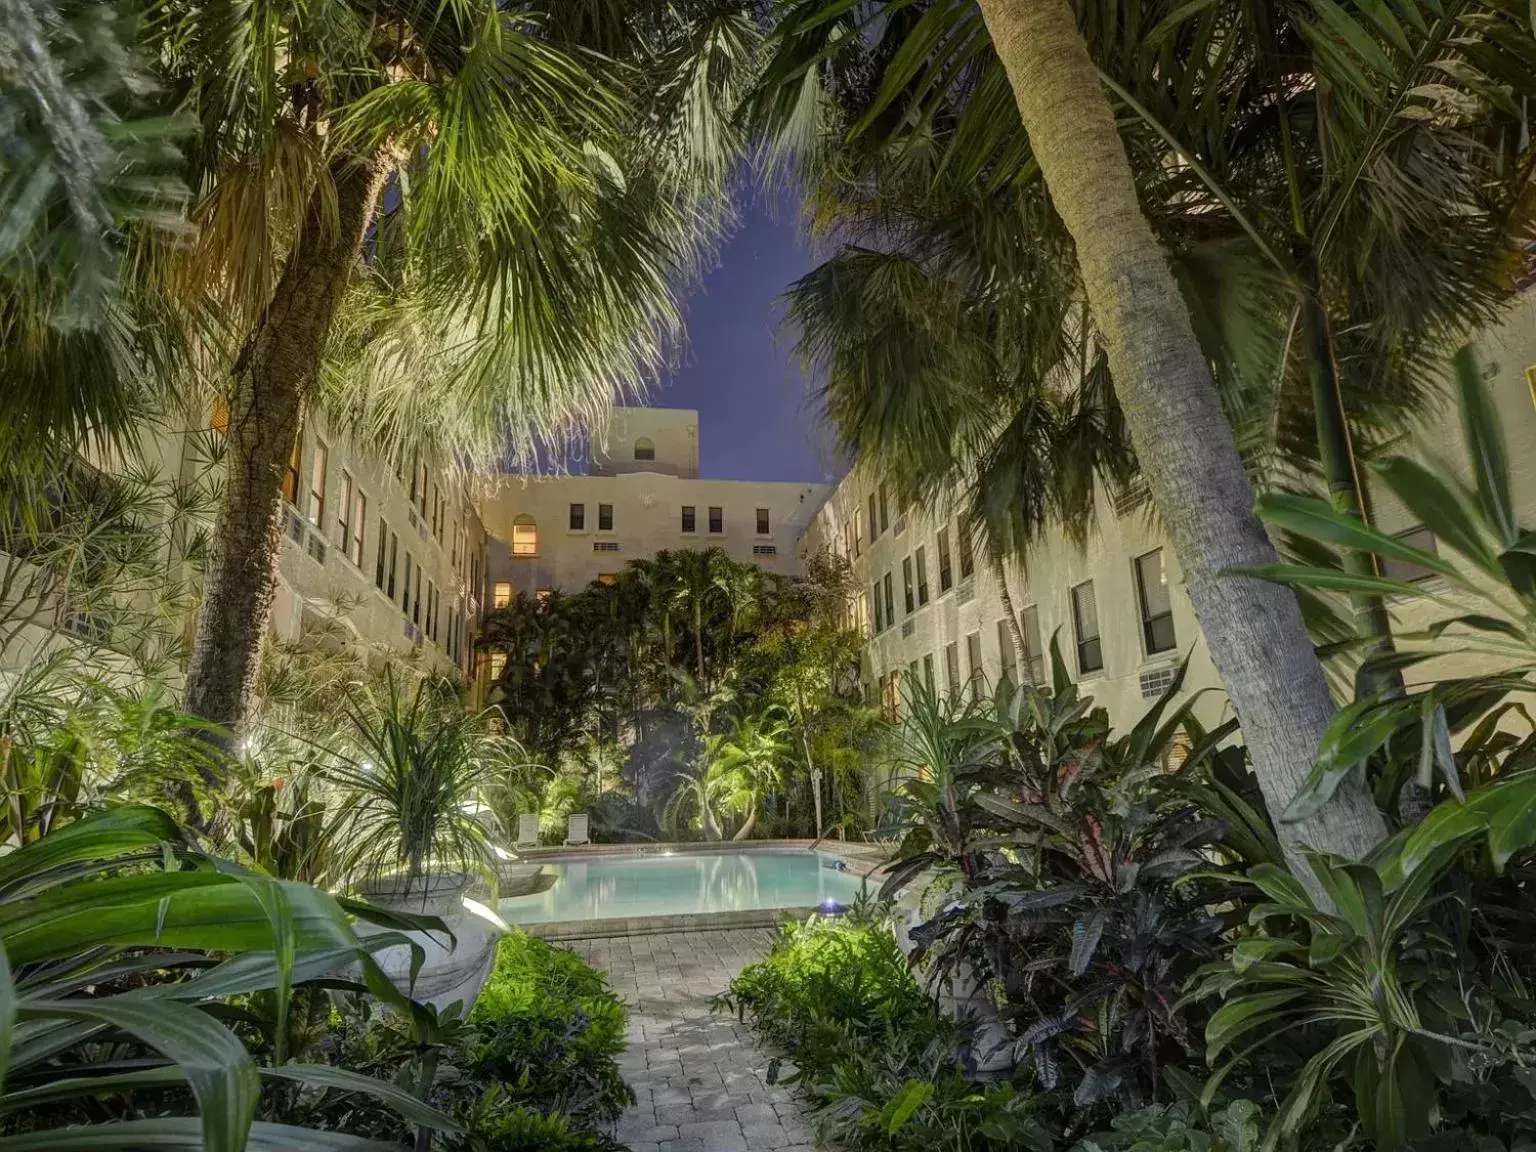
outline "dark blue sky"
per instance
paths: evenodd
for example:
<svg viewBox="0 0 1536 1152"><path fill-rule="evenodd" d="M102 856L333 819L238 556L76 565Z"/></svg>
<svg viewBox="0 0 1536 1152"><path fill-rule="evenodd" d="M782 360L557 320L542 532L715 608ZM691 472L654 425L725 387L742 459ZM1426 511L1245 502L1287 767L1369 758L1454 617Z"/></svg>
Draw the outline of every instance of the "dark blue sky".
<svg viewBox="0 0 1536 1152"><path fill-rule="evenodd" d="M723 248L719 262L687 304L687 340L679 366L664 379L647 402L656 406L698 409L700 425L700 474L707 478L810 481L828 479L837 469L818 429L806 382L793 362L791 334L779 331L779 295L813 264L792 207L772 211L755 201L744 209L738 229Z"/></svg>

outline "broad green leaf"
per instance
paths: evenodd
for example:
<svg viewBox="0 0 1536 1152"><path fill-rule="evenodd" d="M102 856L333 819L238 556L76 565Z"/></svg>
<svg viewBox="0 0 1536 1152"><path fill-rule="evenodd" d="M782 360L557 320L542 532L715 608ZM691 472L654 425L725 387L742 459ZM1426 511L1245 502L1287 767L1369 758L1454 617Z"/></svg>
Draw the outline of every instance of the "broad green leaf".
<svg viewBox="0 0 1536 1152"><path fill-rule="evenodd" d="M165 1117L47 1130L0 1137L0 1152L142 1152L146 1149L164 1149L182 1152L203 1152L204 1146L198 1119L194 1117ZM314 1130L259 1121L252 1125L245 1152L406 1152L401 1145L334 1132Z"/></svg>
<svg viewBox="0 0 1536 1152"><path fill-rule="evenodd" d="M1257 501L1256 510L1265 523L1307 538L1420 566L1454 581L1461 579L1455 567L1437 554L1413 546L1394 536L1366 526L1354 517L1339 512L1324 500L1281 493L1266 493Z"/></svg>
<svg viewBox="0 0 1536 1152"><path fill-rule="evenodd" d="M24 1002L19 1011L22 1019L60 1017L102 1022L129 1033L175 1062L184 1074L200 1108L203 1140L207 1152L240 1152L255 1114L260 1089L256 1069L242 1041L206 1013L177 1002L124 995L94 1000Z"/></svg>
<svg viewBox="0 0 1536 1152"><path fill-rule="evenodd" d="M930 1081L914 1079L909 1079L884 1108L887 1135L893 1136L904 1126L911 1117L933 1094L934 1086Z"/></svg>
<svg viewBox="0 0 1536 1152"><path fill-rule="evenodd" d="M1536 845L1536 776L1529 775L1507 781L1496 791L1499 801L1489 814L1489 849L1495 868L1501 871L1513 855Z"/></svg>
<svg viewBox="0 0 1536 1152"><path fill-rule="evenodd" d="M17 994L8 959L2 945L0 945L0 1090L3 1088L9 1068L10 1056L17 1013Z"/></svg>
<svg viewBox="0 0 1536 1152"><path fill-rule="evenodd" d="M1347 592L1357 592L1375 595L1417 599L1426 597L1426 589L1417 584L1385 577L1361 575L1340 570L1280 563L1227 570L1233 574L1244 575L1292 587L1315 587Z"/></svg>
<svg viewBox="0 0 1536 1152"><path fill-rule="evenodd" d="M1233 997L1222 1005L1212 1016L1206 1027L1207 1062L1212 1063L1238 1039L1258 1028L1271 1025L1285 1014L1280 1010L1306 996L1306 989L1291 987Z"/></svg>
<svg viewBox="0 0 1536 1152"><path fill-rule="evenodd" d="M1464 437L1483 513L1505 547L1514 545L1519 535L1510 493L1507 452L1497 413L1484 383L1477 354L1470 344L1460 349L1453 358L1453 368L1457 383Z"/></svg>
<svg viewBox="0 0 1536 1152"><path fill-rule="evenodd" d="M383 1102L412 1122L443 1132L463 1132L463 1127L450 1116L428 1105L415 1096L392 1083L336 1066L290 1063L282 1066L259 1069L262 1077L284 1079L338 1091L365 1094Z"/></svg>
<svg viewBox="0 0 1536 1152"><path fill-rule="evenodd" d="M0 858L0 892L13 899L16 891L69 879L68 865L113 858L129 853L168 844L179 845L184 842L182 830L169 815L158 809L142 805L126 805L86 815L52 832L47 836Z"/></svg>
<svg viewBox="0 0 1536 1152"><path fill-rule="evenodd" d="M1021 804L991 792L979 791L973 798L976 804L990 813L1020 824L1041 825L1057 832L1066 832L1066 826L1063 820L1044 806L1036 804Z"/></svg>
<svg viewBox="0 0 1536 1152"><path fill-rule="evenodd" d="M1368 696L1340 709L1329 724L1319 748L1315 765L1302 787L1281 815L1282 822L1293 822L1308 819L1319 811L1330 801L1345 778L1359 767L1411 718L1416 718L1416 703L1402 699L1383 702Z"/></svg>
<svg viewBox="0 0 1536 1152"><path fill-rule="evenodd" d="M1255 963L1278 955L1301 950L1302 945L1293 940L1263 936L1251 936L1241 940L1233 947L1232 962L1234 970L1239 973L1247 972Z"/></svg>
<svg viewBox="0 0 1536 1152"><path fill-rule="evenodd" d="M1411 513L1441 541L1466 557L1484 571L1496 576L1500 575L1496 552L1485 540L1471 511L1465 507L1454 490L1439 477L1418 462L1405 457L1395 456L1374 463L1371 467Z"/></svg>

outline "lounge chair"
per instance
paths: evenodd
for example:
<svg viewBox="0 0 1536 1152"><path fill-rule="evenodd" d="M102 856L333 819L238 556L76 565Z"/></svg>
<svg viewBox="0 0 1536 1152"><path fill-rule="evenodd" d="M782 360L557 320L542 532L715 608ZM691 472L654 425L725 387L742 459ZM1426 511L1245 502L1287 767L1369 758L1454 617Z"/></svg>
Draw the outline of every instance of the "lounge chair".
<svg viewBox="0 0 1536 1152"><path fill-rule="evenodd" d="M567 836L564 842L566 846L586 845L591 843L589 833L589 815L585 813L571 813L568 818Z"/></svg>
<svg viewBox="0 0 1536 1152"><path fill-rule="evenodd" d="M513 846L516 849L536 847L539 845L539 831L540 819L537 813L519 814L517 834Z"/></svg>

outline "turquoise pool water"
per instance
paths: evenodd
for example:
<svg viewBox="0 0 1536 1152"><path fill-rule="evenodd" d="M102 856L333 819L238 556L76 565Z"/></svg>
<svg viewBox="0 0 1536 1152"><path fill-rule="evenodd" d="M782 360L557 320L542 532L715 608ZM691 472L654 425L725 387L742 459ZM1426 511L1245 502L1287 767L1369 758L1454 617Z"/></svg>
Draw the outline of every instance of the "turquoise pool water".
<svg viewBox="0 0 1536 1152"><path fill-rule="evenodd" d="M502 900L497 911L511 924L707 913L814 906L829 901L847 905L857 897L862 883L856 875L838 869L839 860L800 849L598 855L582 859L560 858L544 862L545 869L556 874L554 885L542 893Z"/></svg>

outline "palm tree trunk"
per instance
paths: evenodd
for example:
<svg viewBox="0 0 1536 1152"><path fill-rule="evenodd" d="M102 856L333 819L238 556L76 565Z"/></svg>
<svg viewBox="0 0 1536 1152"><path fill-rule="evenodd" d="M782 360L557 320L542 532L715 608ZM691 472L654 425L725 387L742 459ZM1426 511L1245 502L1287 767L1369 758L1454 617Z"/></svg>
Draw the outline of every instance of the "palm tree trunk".
<svg viewBox="0 0 1536 1152"><path fill-rule="evenodd" d="M745 821L732 837L732 841L744 841L749 839L758 819L758 813L760 805L760 800L755 799L753 804Z"/></svg>
<svg viewBox="0 0 1536 1152"><path fill-rule="evenodd" d="M1252 511L1254 498L1210 374L1164 253L1141 211L1129 162L1105 95L1067 0L979 0L992 40L1011 82L1025 129L1058 213L1074 239L1091 310L1106 341L1111 371L1141 465L1177 555L1214 664L1239 715L1267 806L1277 818L1304 783L1334 708L1295 599L1288 590L1260 581L1223 574L1229 569L1274 562L1275 550ZM1317 816L1278 825L1292 868L1308 883L1312 878L1299 849L1306 845L1357 859L1385 836L1385 823L1365 787L1353 778Z"/></svg>
<svg viewBox="0 0 1536 1152"><path fill-rule="evenodd" d="M1020 676L1027 679L1030 675L1028 657L1023 634L1007 582L1005 567L1000 554L994 550L990 550L989 555L995 580L998 586L1010 638L1015 653L1015 666Z"/></svg>
<svg viewBox="0 0 1536 1152"><path fill-rule="evenodd" d="M189 712L234 730L248 714L275 591L283 528L281 481L305 408L313 393L323 349L347 281L386 180L388 168L382 161L367 165L346 157L334 159L329 170L335 192L333 205L316 188L272 299L237 357L227 448L227 470L205 580L205 588L186 680L185 705Z"/></svg>
<svg viewBox="0 0 1536 1152"><path fill-rule="evenodd" d="M702 635L702 610L700 601L695 598L694 612L696 660L698 675L698 679L701 690L706 690L704 658Z"/></svg>

